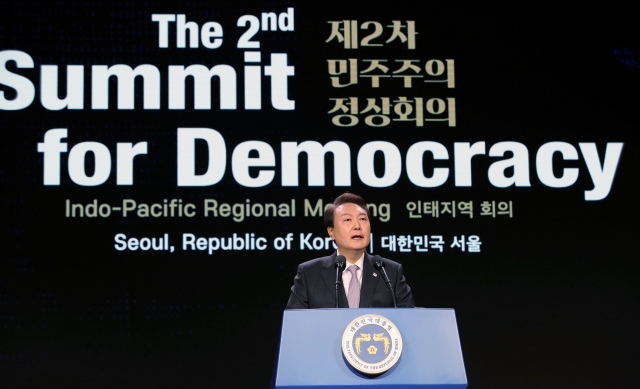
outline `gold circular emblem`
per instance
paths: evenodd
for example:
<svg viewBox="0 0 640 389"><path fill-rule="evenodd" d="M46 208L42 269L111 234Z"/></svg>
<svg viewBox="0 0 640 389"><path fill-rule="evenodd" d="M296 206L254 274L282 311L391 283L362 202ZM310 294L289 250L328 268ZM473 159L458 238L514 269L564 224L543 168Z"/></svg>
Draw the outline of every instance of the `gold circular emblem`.
<svg viewBox="0 0 640 389"><path fill-rule="evenodd" d="M380 315L373 314L360 316L348 324L343 334L342 341L342 351L345 358L352 367L361 373L375 375L386 372L396 364L400 357L403 344L400 332L393 322Z"/></svg>

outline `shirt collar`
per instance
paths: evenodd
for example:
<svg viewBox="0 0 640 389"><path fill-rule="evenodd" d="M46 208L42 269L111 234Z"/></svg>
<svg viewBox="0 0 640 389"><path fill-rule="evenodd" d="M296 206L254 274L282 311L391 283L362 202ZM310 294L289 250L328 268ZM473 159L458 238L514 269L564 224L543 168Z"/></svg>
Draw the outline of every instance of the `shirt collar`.
<svg viewBox="0 0 640 389"><path fill-rule="evenodd" d="M354 264L357 265L360 270L363 270L364 256L364 251L363 253L356 263ZM348 261L346 262L347 266L346 266L347 268L352 265ZM337 255L340 255L339 250L337 250Z"/></svg>

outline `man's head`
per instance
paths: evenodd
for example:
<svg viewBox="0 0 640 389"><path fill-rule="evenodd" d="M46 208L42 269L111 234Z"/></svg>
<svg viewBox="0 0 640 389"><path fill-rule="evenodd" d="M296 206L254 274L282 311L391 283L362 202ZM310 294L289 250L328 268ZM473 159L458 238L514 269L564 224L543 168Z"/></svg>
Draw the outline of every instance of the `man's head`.
<svg viewBox="0 0 640 389"><path fill-rule="evenodd" d="M329 228L329 227L333 228L335 223L334 218L335 209L340 206L346 203L352 203L359 206L366 211L367 217L370 220L370 214L365 201L362 197L356 194L345 192L334 200L333 204L328 207L325 211L324 216L324 222L326 227Z"/></svg>
<svg viewBox="0 0 640 389"><path fill-rule="evenodd" d="M370 215L365 201L360 196L350 193L344 193L335 200L333 204L326 209L324 217L328 234L335 242L341 254L346 255L349 259L349 253L361 253L368 247L370 240Z"/></svg>

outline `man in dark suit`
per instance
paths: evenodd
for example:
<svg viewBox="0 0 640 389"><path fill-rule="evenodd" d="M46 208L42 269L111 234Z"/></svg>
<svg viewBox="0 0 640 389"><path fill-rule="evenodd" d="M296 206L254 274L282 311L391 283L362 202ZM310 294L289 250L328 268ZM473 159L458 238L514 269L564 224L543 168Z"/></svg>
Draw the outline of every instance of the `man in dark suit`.
<svg viewBox="0 0 640 389"><path fill-rule="evenodd" d="M329 308L335 308L335 280L336 275L335 260L337 255L344 255L347 263L345 271L343 272L338 301L340 308L394 307L392 297L380 271L374 267L372 256L365 252L370 240L370 215L365 202L361 197L350 193L345 193L337 198L325 212L324 218L328 233L339 249L330 256L322 257L300 264L286 309ZM415 307L411 291L404 278L402 265L381 257L396 295L397 305L404 308Z"/></svg>

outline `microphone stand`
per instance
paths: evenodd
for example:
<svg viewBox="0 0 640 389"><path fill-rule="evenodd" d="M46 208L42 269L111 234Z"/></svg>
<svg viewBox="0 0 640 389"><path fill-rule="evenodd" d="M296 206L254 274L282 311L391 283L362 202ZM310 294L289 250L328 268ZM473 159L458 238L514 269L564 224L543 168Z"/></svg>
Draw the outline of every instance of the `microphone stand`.
<svg viewBox="0 0 640 389"><path fill-rule="evenodd" d="M392 298L394 306L394 308L397 308L396 298L395 293L392 286L389 278L386 272L384 262L380 259L376 259L374 256L375 261L375 265L381 273L385 282L391 293ZM375 256L377 257L379 258L379 256Z"/></svg>
<svg viewBox="0 0 640 389"><path fill-rule="evenodd" d="M339 308L339 291L341 283L341 278L340 276L341 272L345 267L345 257L341 255L340 255L336 257L335 265L336 269L335 295L335 308Z"/></svg>

